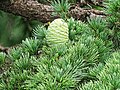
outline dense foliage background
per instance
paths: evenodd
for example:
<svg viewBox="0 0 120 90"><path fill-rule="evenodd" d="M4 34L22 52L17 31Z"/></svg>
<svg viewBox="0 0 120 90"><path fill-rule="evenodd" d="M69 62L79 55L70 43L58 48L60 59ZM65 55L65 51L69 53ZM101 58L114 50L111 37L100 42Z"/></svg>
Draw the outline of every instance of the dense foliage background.
<svg viewBox="0 0 120 90"><path fill-rule="evenodd" d="M60 18L54 20L59 20L59 22L52 22L44 23L34 20L28 20L25 18L17 16L0 11L0 45L7 46L13 46L6 52L0 52L0 90L119 90L120 88L120 50L119 52L120 46L120 0L109 0L101 1L102 6L98 4L98 0L90 0L94 4L84 3L88 0L81 0L78 2L86 4L80 7L85 8L89 9L89 8L97 10L102 10L106 15L105 17L97 16L91 17L87 17L86 20L77 20L69 16L68 12L70 5L75 4L79 1L75 0L39 0L40 3L48 4L52 5L57 13L52 13L60 15Z"/></svg>

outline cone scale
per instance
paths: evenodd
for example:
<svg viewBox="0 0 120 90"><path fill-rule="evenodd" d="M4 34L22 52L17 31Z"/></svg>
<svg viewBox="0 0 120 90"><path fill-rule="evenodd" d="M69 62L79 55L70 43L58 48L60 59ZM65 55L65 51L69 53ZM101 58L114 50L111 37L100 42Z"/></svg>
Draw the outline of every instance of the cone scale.
<svg viewBox="0 0 120 90"><path fill-rule="evenodd" d="M68 37L69 34L68 33L69 29L68 31L68 26L66 22L62 19L55 19L53 22L52 21L48 27L48 29L46 37L48 44L51 45L62 44L67 42L69 38Z"/></svg>

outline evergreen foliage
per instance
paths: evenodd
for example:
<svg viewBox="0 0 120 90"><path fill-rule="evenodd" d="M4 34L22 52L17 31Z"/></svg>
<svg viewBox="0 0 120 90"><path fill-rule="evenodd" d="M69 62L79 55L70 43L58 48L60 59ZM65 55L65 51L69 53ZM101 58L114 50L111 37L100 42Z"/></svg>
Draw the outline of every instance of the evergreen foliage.
<svg viewBox="0 0 120 90"><path fill-rule="evenodd" d="M95 90L115 90L113 89L119 90L120 88L120 69L119 71L120 67L120 52L115 52L110 59L106 60L105 66L102 65L102 66L95 67L95 70L93 70L92 69L92 73L95 72L97 71L94 71L97 69L98 72L99 69L99 73L96 74L96 77L99 79L96 81L95 82L91 81L82 86L82 87L80 86L78 90L90 90L88 89Z"/></svg>
<svg viewBox="0 0 120 90"><path fill-rule="evenodd" d="M0 67L5 61L5 57L6 57L5 53L1 52L0 53Z"/></svg>
<svg viewBox="0 0 120 90"><path fill-rule="evenodd" d="M97 17L92 18L88 18L86 22L82 22L68 17L68 10L70 6L70 3L74 3L78 1L76 0L44 0L44 1L48 2L52 2L51 4L61 17L60 19L56 19L55 21L51 22L49 26L45 24L40 23L36 21L27 22L27 25L23 24L24 20L20 17L15 18L16 23L12 25L17 29L21 30L26 28L30 30L30 28L34 27L32 33L32 37L27 38L24 40L16 47L11 48L8 53L0 52L0 90L120 90L120 55L119 46L120 40L119 42L120 33L119 35L120 25L120 0L108 0L104 2L106 7L102 7L108 12L105 13L109 15L105 18ZM1 29L4 29L3 25L7 23L8 18L6 15L6 20L0 23ZM56 44L57 41L63 44ZM14 35L18 37L16 32ZM39 0L41 3L43 0ZM85 0L79 0L82 2ZM4 14L2 11L0 14Z"/></svg>
<svg viewBox="0 0 120 90"><path fill-rule="evenodd" d="M112 31L112 35L111 35L114 45L115 48L117 48L115 49L120 48L119 45L120 47L120 36L119 38L120 32L120 1L118 0L112 1L114 0L108 0L108 3L106 3L106 7L107 9L106 10L109 15L110 15L107 19L109 27Z"/></svg>
<svg viewBox="0 0 120 90"><path fill-rule="evenodd" d="M63 18L67 18L67 14L70 7L70 3L69 5L68 0L53 0L55 1L51 1L53 2L51 3L55 10L56 12L57 10L57 14L58 14Z"/></svg>

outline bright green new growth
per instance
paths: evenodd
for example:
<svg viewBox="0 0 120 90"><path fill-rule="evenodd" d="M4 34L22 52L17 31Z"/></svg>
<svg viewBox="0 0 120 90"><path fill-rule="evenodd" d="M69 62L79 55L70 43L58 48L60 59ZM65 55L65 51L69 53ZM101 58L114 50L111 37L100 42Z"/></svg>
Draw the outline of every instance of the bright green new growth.
<svg viewBox="0 0 120 90"><path fill-rule="evenodd" d="M55 19L50 25L48 28L48 30L46 36L47 41L49 45L61 44L67 42L68 40L68 26L66 22L62 19Z"/></svg>

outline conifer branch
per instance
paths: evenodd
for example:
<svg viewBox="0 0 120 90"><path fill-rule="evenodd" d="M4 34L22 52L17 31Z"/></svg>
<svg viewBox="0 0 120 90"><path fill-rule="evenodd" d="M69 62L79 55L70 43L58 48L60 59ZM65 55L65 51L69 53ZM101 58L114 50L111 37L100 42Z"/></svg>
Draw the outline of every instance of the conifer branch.
<svg viewBox="0 0 120 90"><path fill-rule="evenodd" d="M4 52L7 53L9 48L5 47L4 47L0 45L0 52Z"/></svg>
<svg viewBox="0 0 120 90"><path fill-rule="evenodd" d="M24 0L20 0L13 3L7 2L0 2L0 10L11 13L13 14L22 16L30 20L34 19L39 20L42 22L45 22L50 21L58 17L59 16L53 16L51 15L53 11L53 8L52 7L48 5L44 5L40 3L36 2L38 1L29 0L25 1Z"/></svg>
<svg viewBox="0 0 120 90"><path fill-rule="evenodd" d="M12 3L8 2L4 2L0 1L0 10L10 13L15 14L13 15L18 15L26 18L30 20L38 20L42 22L46 22L51 21L55 19L60 17L59 15L53 16L52 13L55 12L55 11L52 6L42 4L34 0L16 0L16 2ZM93 10L86 10L82 8L78 7L80 6L76 6L74 7L73 7L68 11L69 15L79 20L83 20L87 18L85 17L88 17L94 14L95 15L100 15L105 16L105 14L101 11L91 9Z"/></svg>

